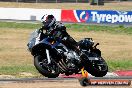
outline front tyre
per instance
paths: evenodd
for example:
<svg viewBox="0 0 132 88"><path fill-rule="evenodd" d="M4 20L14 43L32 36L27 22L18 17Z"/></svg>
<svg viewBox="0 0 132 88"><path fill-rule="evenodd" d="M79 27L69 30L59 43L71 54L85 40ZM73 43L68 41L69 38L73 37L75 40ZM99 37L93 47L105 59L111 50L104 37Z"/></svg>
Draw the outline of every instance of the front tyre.
<svg viewBox="0 0 132 88"><path fill-rule="evenodd" d="M34 65L39 72L41 74L45 76L46 77L51 78L55 78L59 76L59 68L55 62L53 61L52 60L50 64L47 63L47 58L41 57L43 56L37 55L39 56L35 56L34 59Z"/></svg>

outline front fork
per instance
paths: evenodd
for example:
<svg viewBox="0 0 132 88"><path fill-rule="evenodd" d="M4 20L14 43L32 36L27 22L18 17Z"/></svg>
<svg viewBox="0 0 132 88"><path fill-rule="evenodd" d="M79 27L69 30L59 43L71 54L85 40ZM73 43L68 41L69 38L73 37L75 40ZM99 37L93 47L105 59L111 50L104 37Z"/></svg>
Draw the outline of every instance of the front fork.
<svg viewBox="0 0 132 88"><path fill-rule="evenodd" d="M50 50L46 49L46 54L48 62L49 65L51 63L50 54L49 56L49 51Z"/></svg>

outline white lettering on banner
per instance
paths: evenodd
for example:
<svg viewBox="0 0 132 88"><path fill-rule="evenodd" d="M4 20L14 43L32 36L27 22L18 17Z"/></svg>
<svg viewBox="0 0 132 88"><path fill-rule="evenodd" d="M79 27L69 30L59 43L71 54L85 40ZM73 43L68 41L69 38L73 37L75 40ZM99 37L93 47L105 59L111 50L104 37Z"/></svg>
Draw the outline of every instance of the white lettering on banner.
<svg viewBox="0 0 132 88"><path fill-rule="evenodd" d="M125 20L128 22L132 22L132 15L127 15L129 16L125 15Z"/></svg>
<svg viewBox="0 0 132 88"><path fill-rule="evenodd" d="M96 21L96 16L97 12L92 12L90 13L94 16L92 16L92 21Z"/></svg>
<svg viewBox="0 0 132 88"><path fill-rule="evenodd" d="M112 23L118 22L117 21L118 18L117 15L113 15L112 18Z"/></svg>
<svg viewBox="0 0 132 88"><path fill-rule="evenodd" d="M92 17L92 21L97 21L97 23L106 22L104 21L111 23L122 22L120 23L125 22L132 22L132 15L123 14L119 15L121 14L118 15L114 14L113 15L109 14L98 14L97 12L93 11L92 13L91 11Z"/></svg>
<svg viewBox="0 0 132 88"><path fill-rule="evenodd" d="M103 14L102 21L105 21L106 14Z"/></svg>
<svg viewBox="0 0 132 88"><path fill-rule="evenodd" d="M109 14L107 15L106 16L106 20L107 22L111 22L111 15Z"/></svg>
<svg viewBox="0 0 132 88"><path fill-rule="evenodd" d="M124 15L120 15L119 18L121 23L122 22L124 21Z"/></svg>
<svg viewBox="0 0 132 88"><path fill-rule="evenodd" d="M98 18L97 23L100 23L101 19L103 15L101 14L99 15L97 15L97 20Z"/></svg>

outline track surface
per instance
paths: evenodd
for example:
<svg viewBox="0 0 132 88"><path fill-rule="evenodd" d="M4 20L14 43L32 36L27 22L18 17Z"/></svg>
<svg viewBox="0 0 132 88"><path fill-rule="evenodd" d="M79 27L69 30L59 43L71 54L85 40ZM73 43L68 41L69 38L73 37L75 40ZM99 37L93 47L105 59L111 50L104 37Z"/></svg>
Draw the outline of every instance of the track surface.
<svg viewBox="0 0 132 88"><path fill-rule="evenodd" d="M1 79L0 82L0 88L82 88L82 87L79 82L78 79L74 78L58 78L50 79L46 78L40 79L31 78L29 79L17 79L11 80L7 79L2 81ZM132 85L128 86L86 86L89 88L132 88ZM97 78L93 78L91 79L95 79Z"/></svg>
<svg viewBox="0 0 132 88"><path fill-rule="evenodd" d="M81 86L79 81L80 80L76 79L81 77L81 74L74 75L68 76L66 76L62 74L63 75L61 75L57 78L28 78L16 79L18 78L14 79L0 79L0 88L82 88L82 86ZM92 80L99 80L101 79L104 80L102 79L107 80L105 79L112 80L119 79L128 80L132 80L132 76L119 76L112 73L108 72L106 76L102 77L94 77L89 74L89 78ZM132 88L132 85L128 86L88 86L86 87L95 88Z"/></svg>

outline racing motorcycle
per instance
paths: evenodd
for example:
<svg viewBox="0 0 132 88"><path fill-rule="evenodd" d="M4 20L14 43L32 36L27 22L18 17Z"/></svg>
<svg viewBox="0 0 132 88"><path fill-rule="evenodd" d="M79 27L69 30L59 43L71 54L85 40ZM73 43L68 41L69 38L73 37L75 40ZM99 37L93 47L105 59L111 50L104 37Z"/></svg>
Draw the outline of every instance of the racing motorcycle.
<svg viewBox="0 0 132 88"><path fill-rule="evenodd" d="M59 76L59 74L62 74L69 75L81 73L80 72L83 67L87 72L96 77L102 77L106 75L108 70L108 68L107 64L103 58L101 56L101 52L98 48L97 50L97 45L99 45L99 43L95 44L92 38L85 38L79 41L78 40L79 49L80 47L80 52L79 54L77 53L73 50L68 48L62 43L60 39L56 39L52 36L48 36L44 34L42 30L37 29L30 35L30 39L27 45L28 46L28 50L32 53L31 54L34 58L34 65L39 72L41 74L49 78L54 78ZM59 35L61 34L60 31L55 31L56 34Z"/></svg>

